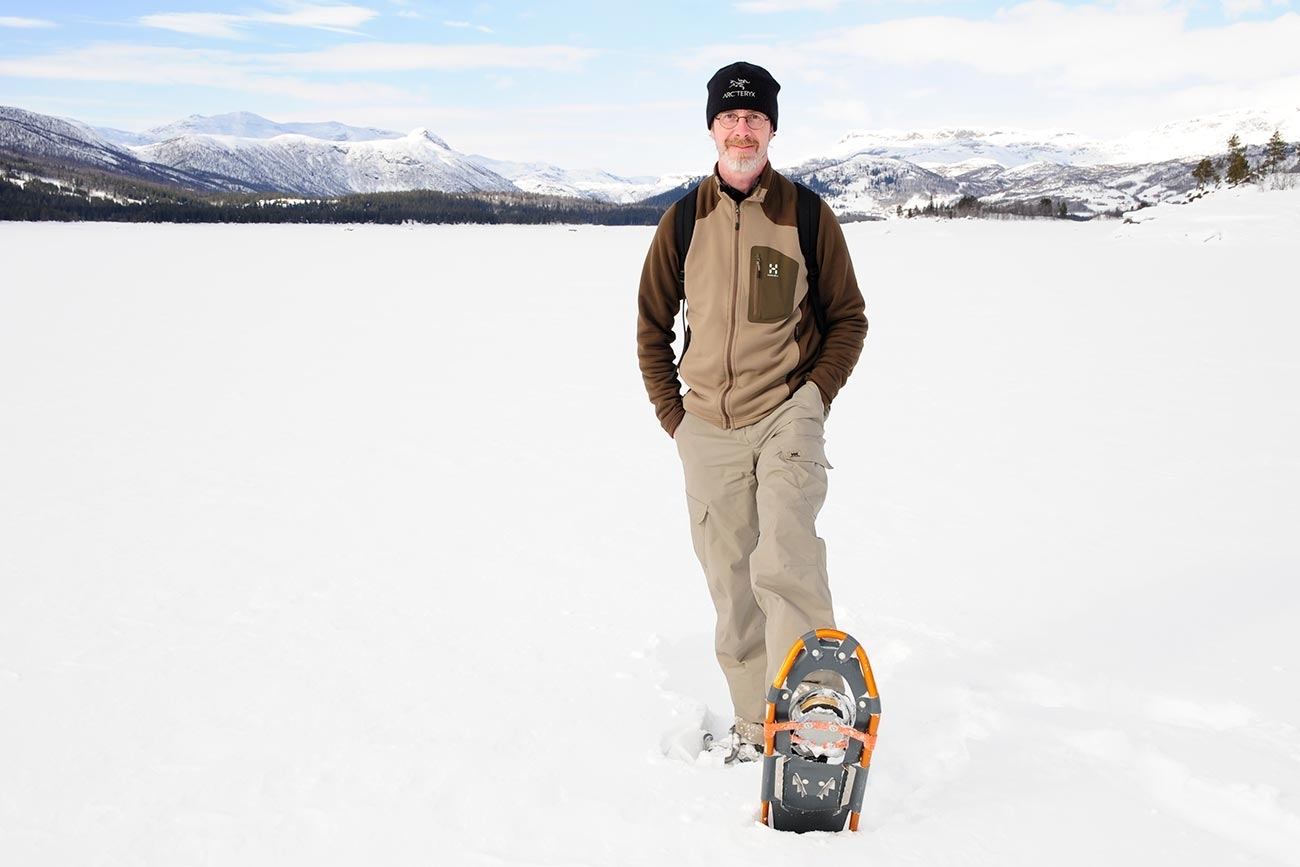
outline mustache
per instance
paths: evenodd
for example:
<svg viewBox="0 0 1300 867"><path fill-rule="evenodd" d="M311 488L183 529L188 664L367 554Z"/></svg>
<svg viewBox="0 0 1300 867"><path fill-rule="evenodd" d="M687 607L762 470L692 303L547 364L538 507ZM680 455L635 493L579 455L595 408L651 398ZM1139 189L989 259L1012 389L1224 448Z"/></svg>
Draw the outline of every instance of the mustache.
<svg viewBox="0 0 1300 867"><path fill-rule="evenodd" d="M725 142L725 146L734 146L747 145L757 147L758 143L756 139L749 137L737 137L733 138L728 138Z"/></svg>

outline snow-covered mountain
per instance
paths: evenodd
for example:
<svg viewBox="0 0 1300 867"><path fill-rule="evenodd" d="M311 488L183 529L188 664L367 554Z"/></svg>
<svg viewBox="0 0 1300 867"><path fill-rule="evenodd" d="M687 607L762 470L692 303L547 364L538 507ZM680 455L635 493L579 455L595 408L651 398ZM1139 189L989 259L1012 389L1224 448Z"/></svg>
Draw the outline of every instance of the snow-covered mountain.
<svg viewBox="0 0 1300 867"><path fill-rule="evenodd" d="M182 120L137 133L109 128L93 128L97 133L110 142L124 146L139 146L157 143L184 135L216 135L266 139L286 134L295 134L328 141L365 141L403 138L403 133L375 128L350 126L335 122L313 123L280 123L272 121L254 113L242 111L210 116L192 115Z"/></svg>
<svg viewBox="0 0 1300 867"><path fill-rule="evenodd" d="M1246 143L1263 144L1276 128L1289 142L1300 138L1300 105L1269 109L1259 108L1218 113L1162 125L1112 140L1088 138L1069 131L1037 131L1008 128L989 130L964 128L932 130L875 130L850 132L834 143L823 155L808 159L843 159L862 154L903 159L931 169L977 160L995 162L1007 168L1035 162L1050 162L1083 166L1154 162L1224 153L1227 139L1236 132Z"/></svg>
<svg viewBox="0 0 1300 867"><path fill-rule="evenodd" d="M842 159L815 160L781 171L822 195L837 213L854 213L877 214L892 210L898 205L924 204L932 194L940 198L957 197L963 193L959 182L906 160L861 153Z"/></svg>
<svg viewBox="0 0 1300 867"><path fill-rule="evenodd" d="M1236 133L1243 143L1261 145L1277 130L1287 142L1300 141L1300 104L1271 109L1256 108L1224 112L1160 125L1150 130L1125 136L1110 143L1112 158L1106 161L1114 163L1141 163L1178 158L1197 158L1226 151L1225 142Z"/></svg>
<svg viewBox="0 0 1300 867"><path fill-rule="evenodd" d="M85 124L40 114L13 107L0 106L0 151L57 163L84 166L140 180L203 190L248 190L252 188L230 178L218 177L187 166L163 165L142 157L105 139Z"/></svg>
<svg viewBox="0 0 1300 867"><path fill-rule="evenodd" d="M252 189L312 196L417 189L469 192L521 191L621 203L655 199L671 200L690 175L624 178L598 169L573 170L547 163L506 161L460 153L427 129L404 133L334 123L278 123L248 112L192 117L139 133L101 128L15 109L0 109L0 149L105 168L128 166L139 175L203 189ZM779 169L820 192L837 212L880 216L907 207L972 195L991 203L1032 202L1048 196L1078 215L1132 208L1178 196L1195 185L1189 173L1201 156L1224 153L1226 140L1233 132L1257 149L1276 128L1289 142L1300 138L1300 106L1220 113L1162 126L1114 140L1088 138L1072 132L1007 129L876 130L850 132L820 154Z"/></svg>
<svg viewBox="0 0 1300 867"><path fill-rule="evenodd" d="M1066 202L1071 213L1091 213L1132 208L1183 194L1196 185L1190 173L1200 157L1224 153L1227 139L1235 132L1246 143L1261 146L1276 128L1290 142L1300 137L1300 107L1280 109L1256 109L1221 113L1162 126L1115 140L1088 139L1070 132L1011 130L856 131L846 135L829 148L826 156L812 158L781 170L819 191L837 212L879 213L925 203L932 194L936 201L950 201L960 195L972 195L991 203L1027 202L1046 197Z"/></svg>
<svg viewBox="0 0 1300 867"><path fill-rule="evenodd" d="M684 176L674 175L661 177L651 176L624 178L598 169L572 170L545 163L503 161L480 155L472 155L467 158L483 168L507 178L521 190L538 194L580 197L612 202L625 203L639 201L677 185Z"/></svg>
<svg viewBox="0 0 1300 867"><path fill-rule="evenodd" d="M976 160L990 160L1006 167L1042 160L1083 164L1103 161L1108 152L1103 143L1068 132L1039 132L1016 130L945 129L926 131L875 130L850 132L833 144L821 159L841 160L861 155L905 160L929 168Z"/></svg>
<svg viewBox="0 0 1300 867"><path fill-rule="evenodd" d="M473 162L430 131L420 128L400 138L363 141L328 141L300 134L281 134L269 139L230 135L186 134L157 143L132 147L141 158L168 166L193 168L237 178L265 189L314 196L421 189L455 192L518 191L511 181Z"/></svg>

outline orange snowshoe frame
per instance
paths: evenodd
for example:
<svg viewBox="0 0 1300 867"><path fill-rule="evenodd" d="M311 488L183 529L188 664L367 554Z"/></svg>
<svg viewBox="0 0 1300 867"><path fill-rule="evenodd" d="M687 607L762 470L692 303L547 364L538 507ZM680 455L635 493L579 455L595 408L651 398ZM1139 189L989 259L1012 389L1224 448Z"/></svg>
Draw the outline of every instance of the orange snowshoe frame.
<svg viewBox="0 0 1300 867"><path fill-rule="evenodd" d="M842 831L847 817L850 830L857 831L867 775L879 725L881 708L878 691L867 655L857 640L836 629L819 629L802 635L794 644L769 689L764 726L764 745L761 822L778 830L802 832L811 830ZM854 723L851 727L821 720L791 721L790 712L794 687L821 671L842 677L855 706ZM833 764L811 760L793 751L800 741L799 732L811 730L828 731L843 736L835 745L845 750L842 764Z"/></svg>

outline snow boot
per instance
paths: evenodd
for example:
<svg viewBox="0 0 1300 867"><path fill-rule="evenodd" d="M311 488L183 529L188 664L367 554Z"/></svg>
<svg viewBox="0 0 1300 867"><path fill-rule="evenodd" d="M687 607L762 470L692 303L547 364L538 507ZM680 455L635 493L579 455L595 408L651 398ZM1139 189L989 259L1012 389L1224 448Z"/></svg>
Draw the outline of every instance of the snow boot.
<svg viewBox="0 0 1300 867"><path fill-rule="evenodd" d="M794 831L841 831L847 825L856 832L881 711L879 696L867 656L857 640L839 630L821 629L809 632L796 641L769 691L765 724L761 820L774 829ZM825 684L843 682L843 691Z"/></svg>

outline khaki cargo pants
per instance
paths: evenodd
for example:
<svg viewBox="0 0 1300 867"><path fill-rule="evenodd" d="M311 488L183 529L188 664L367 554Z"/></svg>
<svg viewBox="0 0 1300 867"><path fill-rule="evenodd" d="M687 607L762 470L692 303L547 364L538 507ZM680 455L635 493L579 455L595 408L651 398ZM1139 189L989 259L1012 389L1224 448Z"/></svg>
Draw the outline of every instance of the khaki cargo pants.
<svg viewBox="0 0 1300 867"><path fill-rule="evenodd" d="M727 681L737 717L756 723L764 718L767 689L795 640L810 629L834 626L824 543L816 534L815 521L827 494L827 461L824 448L824 408L817 386L810 381L758 423L726 431L688 413L673 435L683 464L694 549L702 566L716 611L715 652Z"/></svg>

